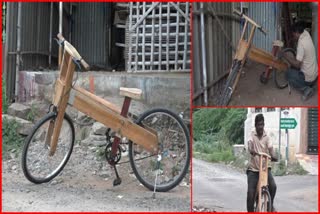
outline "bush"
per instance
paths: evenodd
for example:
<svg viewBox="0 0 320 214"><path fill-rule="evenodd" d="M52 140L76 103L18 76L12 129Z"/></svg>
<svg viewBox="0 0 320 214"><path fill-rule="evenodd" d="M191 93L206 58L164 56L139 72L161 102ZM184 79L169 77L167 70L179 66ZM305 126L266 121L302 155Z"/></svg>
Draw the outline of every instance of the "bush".
<svg viewBox="0 0 320 214"><path fill-rule="evenodd" d="M277 176L290 175L296 174L297 175L304 175L308 173L306 170L304 170L302 166L297 161L293 163L289 163L286 167L285 162L285 160L281 160L279 163L275 163L272 168L272 173Z"/></svg>
<svg viewBox="0 0 320 214"><path fill-rule="evenodd" d="M201 109L193 112L193 136L196 141L204 141L203 137L207 135L215 136L217 140L221 140L230 145L239 144L243 144L244 128L244 123L246 116L246 109Z"/></svg>
<svg viewBox="0 0 320 214"><path fill-rule="evenodd" d="M2 139L3 153L4 153L12 149L15 150L20 150L22 142L23 142L23 138L18 134L17 129L19 128L19 124L14 120L9 120L5 118L4 118L2 122Z"/></svg>

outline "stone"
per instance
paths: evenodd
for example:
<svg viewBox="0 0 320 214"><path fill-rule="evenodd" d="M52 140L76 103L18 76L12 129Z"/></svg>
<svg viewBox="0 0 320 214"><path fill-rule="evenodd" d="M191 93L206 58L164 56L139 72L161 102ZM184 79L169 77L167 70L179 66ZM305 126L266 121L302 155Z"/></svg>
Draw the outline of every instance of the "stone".
<svg viewBox="0 0 320 214"><path fill-rule="evenodd" d="M43 85L48 85L50 86L55 83L57 77L51 73L50 75L43 75L43 72L35 72L34 75L34 79L36 83Z"/></svg>
<svg viewBox="0 0 320 214"><path fill-rule="evenodd" d="M27 117L31 110L31 108L27 106L20 103L14 103L10 105L8 109L8 113L9 115L21 118L27 120Z"/></svg>
<svg viewBox="0 0 320 214"><path fill-rule="evenodd" d="M27 136L31 131L34 125L32 122L19 118L20 117L16 117L9 115L3 114L2 116L2 120L6 119L10 121L11 121L15 120L19 125L19 126L17 130L18 133L22 135Z"/></svg>
<svg viewBox="0 0 320 214"><path fill-rule="evenodd" d="M66 110L66 112L72 119L76 119L78 115L78 110L70 106L68 106Z"/></svg>
<svg viewBox="0 0 320 214"><path fill-rule="evenodd" d="M106 137L105 136L97 135L91 135L93 134L89 135L89 137L82 141L81 142L82 145L91 146L105 146L107 144L106 139Z"/></svg>
<svg viewBox="0 0 320 214"><path fill-rule="evenodd" d="M82 127L76 126L75 127L75 133L76 141L81 141L87 139L89 137L91 129L91 127L87 126Z"/></svg>
<svg viewBox="0 0 320 214"><path fill-rule="evenodd" d="M105 135L107 128L105 125L99 122L95 122L92 127L92 133L96 135L101 135L105 136Z"/></svg>

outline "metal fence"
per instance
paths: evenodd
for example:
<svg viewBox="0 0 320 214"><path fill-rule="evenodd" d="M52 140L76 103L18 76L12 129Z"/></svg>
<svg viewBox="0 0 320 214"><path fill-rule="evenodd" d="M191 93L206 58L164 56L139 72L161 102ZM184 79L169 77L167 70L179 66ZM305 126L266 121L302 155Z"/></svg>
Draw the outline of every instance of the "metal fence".
<svg viewBox="0 0 320 214"><path fill-rule="evenodd" d="M155 2L135 2L131 2L130 5L129 21L127 31L128 50L127 67L127 71L142 72L155 70L158 71L189 71L191 62L190 57L190 51L191 43L190 38L191 34L190 29L190 3L175 3L169 2L165 3Z"/></svg>

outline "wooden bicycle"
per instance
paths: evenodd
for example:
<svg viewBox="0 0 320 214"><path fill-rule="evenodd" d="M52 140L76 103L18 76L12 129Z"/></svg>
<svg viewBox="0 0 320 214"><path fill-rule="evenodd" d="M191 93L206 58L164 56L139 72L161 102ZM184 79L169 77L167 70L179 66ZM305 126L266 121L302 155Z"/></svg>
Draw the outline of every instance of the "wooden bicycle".
<svg viewBox="0 0 320 214"><path fill-rule="evenodd" d="M115 170L116 178L112 184L119 185L121 180L116 167L121 158L121 154L124 149L123 144L129 144L129 160L134 173L139 181L146 187L154 191L167 191L178 185L185 176L189 167L190 157L190 138L188 130L180 117L167 109L159 108L149 110L141 114L136 121L132 121L128 116L131 99L141 99L142 93L141 89L120 88L120 95L124 96L124 101L121 109L115 105L73 84L73 78L77 64L81 68L80 64L88 70L89 66L82 58L75 48L60 35L58 35L59 42L64 48L59 76L56 82L53 100L49 113L37 122L25 142L22 155L22 167L24 174L29 181L37 184L50 181L60 173L68 161L72 152L75 139L75 132L72 119L65 112L68 104L109 128L106 134L106 141L105 156L107 161ZM110 128L115 132L115 136L110 136Z"/></svg>
<svg viewBox="0 0 320 214"><path fill-rule="evenodd" d="M265 34L267 33L262 26L258 24L253 20L249 17L237 10L232 11L237 14L241 17L245 19L244 25L231 68L225 85L217 105L223 106L227 106L229 102L238 82L245 63L248 58L253 61L266 65L267 67L266 71L260 76L260 81L265 84L269 78L271 71L273 71L273 76L276 86L281 89L287 87L288 83L285 76L285 72L289 67L289 63L277 56L280 50L282 49L282 51L293 57L295 56L295 50L288 48L283 49L283 42L278 40L273 42L273 46L272 53L267 52L264 50L257 48L252 45L253 38L255 33L255 30L258 29ZM245 41L245 33L247 32L249 24L251 24L251 28L248 39Z"/></svg>
<svg viewBox="0 0 320 214"><path fill-rule="evenodd" d="M272 157L265 153L258 153L259 157L259 179L258 181L256 194L255 201L255 211L258 212L267 212L271 211L272 207L272 202L269 190L268 189L268 160Z"/></svg>

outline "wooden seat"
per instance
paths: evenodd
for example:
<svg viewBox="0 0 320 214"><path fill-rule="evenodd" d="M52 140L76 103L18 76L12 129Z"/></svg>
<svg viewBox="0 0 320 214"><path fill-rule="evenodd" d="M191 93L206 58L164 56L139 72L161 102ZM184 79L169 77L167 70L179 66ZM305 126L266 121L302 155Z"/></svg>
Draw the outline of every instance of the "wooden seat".
<svg viewBox="0 0 320 214"><path fill-rule="evenodd" d="M273 42L273 46L283 47L284 45L284 43L280 40L276 40L274 41Z"/></svg>
<svg viewBox="0 0 320 214"><path fill-rule="evenodd" d="M133 88L128 88L120 87L120 95L123 96L129 97L133 99L140 100L142 97L142 91L141 89Z"/></svg>

